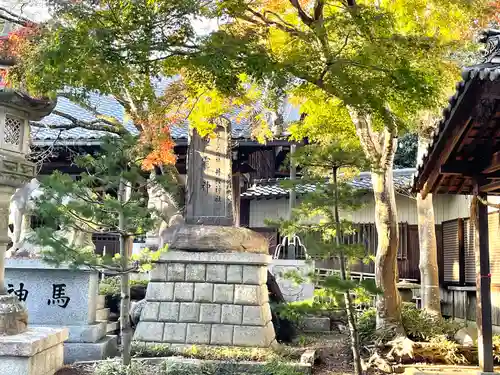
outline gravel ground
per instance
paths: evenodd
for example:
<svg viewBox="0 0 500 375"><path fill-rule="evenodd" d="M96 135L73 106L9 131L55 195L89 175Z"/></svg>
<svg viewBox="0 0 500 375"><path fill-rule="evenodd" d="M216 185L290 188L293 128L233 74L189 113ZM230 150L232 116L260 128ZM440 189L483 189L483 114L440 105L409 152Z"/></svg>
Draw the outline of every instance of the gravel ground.
<svg viewBox="0 0 500 375"><path fill-rule="evenodd" d="M312 341L304 346L307 348L313 348L319 351L320 358L317 364L314 368L313 375L353 375L352 362L352 354L349 345L349 340L348 336L338 333L332 333L330 334L305 336Z"/></svg>

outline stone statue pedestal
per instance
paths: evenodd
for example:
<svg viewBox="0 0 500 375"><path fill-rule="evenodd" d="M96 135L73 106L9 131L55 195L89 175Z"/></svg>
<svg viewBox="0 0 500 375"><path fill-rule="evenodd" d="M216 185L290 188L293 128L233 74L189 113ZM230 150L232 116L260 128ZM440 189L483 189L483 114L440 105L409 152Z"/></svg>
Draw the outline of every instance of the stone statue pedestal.
<svg viewBox="0 0 500 375"><path fill-rule="evenodd" d="M267 268L271 261L266 240L262 235L245 228L190 225L183 225L169 228L169 251L162 255L151 273L146 296L147 303L142 312L140 321L135 332L134 340L142 342L159 342L172 344L268 347L276 343L274 329L271 318L267 286Z"/></svg>
<svg viewBox="0 0 500 375"><path fill-rule="evenodd" d="M19 334L7 336L0 336L0 374L19 375L52 375L63 366L63 342L67 339L68 335L67 329L61 328L35 327L37 328L30 328L24 332Z"/></svg>

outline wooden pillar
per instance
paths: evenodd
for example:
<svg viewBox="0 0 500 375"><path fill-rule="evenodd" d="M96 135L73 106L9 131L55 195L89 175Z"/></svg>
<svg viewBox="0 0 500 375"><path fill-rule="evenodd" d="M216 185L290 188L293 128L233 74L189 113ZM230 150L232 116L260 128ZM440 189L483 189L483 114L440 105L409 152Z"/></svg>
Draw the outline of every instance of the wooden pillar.
<svg viewBox="0 0 500 375"><path fill-rule="evenodd" d="M241 199L240 192L241 194L240 180L241 182L241 175L238 171L237 173L233 174L232 178L233 208L233 225L236 227L240 227L241 223L240 209Z"/></svg>
<svg viewBox="0 0 500 375"><path fill-rule="evenodd" d="M459 284L461 285L465 285L465 230L464 221L461 217L458 220L458 233L459 255Z"/></svg>
<svg viewBox="0 0 500 375"><path fill-rule="evenodd" d="M493 372L492 337L492 322L491 299L491 282L489 252L488 227L488 207L477 200L472 200L476 202L475 210L477 218L474 227L475 232L476 266L477 303L476 312L476 320L478 331L478 349L480 369L484 372ZM482 199L487 200L487 195L479 195ZM475 219L471 215L471 220Z"/></svg>

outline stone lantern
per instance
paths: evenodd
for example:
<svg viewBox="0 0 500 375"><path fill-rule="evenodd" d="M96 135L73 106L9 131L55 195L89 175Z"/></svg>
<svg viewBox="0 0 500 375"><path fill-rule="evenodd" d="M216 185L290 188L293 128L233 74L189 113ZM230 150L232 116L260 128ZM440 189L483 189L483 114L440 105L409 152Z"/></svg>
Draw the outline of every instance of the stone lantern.
<svg viewBox="0 0 500 375"><path fill-rule="evenodd" d="M13 335L25 332L27 328L27 312L15 294L8 294L4 284L5 280L5 253L9 242L8 231L8 225L10 198L17 188L25 184L34 176L35 168L34 164L30 162L26 158L30 150L30 121L38 121L51 112L55 106L55 102L36 99L15 90L0 87L0 335Z"/></svg>

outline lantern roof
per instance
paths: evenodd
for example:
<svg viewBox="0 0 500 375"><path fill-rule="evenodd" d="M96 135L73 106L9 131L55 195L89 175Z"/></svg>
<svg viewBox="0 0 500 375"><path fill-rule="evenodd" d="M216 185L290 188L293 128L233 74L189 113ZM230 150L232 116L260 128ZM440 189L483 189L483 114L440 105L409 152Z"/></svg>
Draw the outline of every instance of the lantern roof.
<svg viewBox="0 0 500 375"><path fill-rule="evenodd" d="M56 105L56 101L45 99L40 99L32 97L21 91L8 88L0 88L0 106L14 109L23 112L27 114L27 119L31 121L38 121L52 112Z"/></svg>

